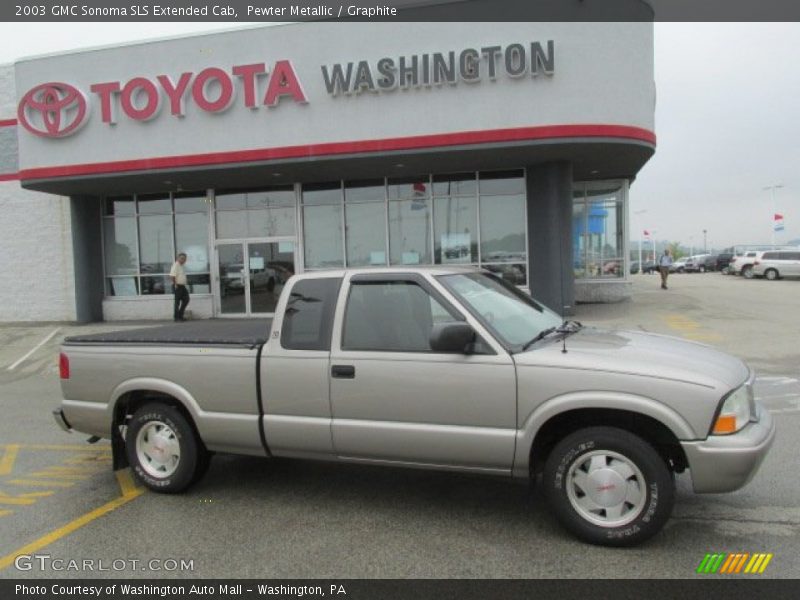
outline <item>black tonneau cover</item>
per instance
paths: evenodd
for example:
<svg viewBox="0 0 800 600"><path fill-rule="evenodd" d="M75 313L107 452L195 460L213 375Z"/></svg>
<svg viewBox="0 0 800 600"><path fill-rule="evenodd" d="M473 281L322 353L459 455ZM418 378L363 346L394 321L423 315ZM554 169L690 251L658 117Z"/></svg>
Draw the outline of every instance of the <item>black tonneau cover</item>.
<svg viewBox="0 0 800 600"><path fill-rule="evenodd" d="M163 326L142 328L85 335L70 336L65 338L64 344L147 344L154 345L177 344L236 345L255 347L267 342L273 319L212 319L182 322Z"/></svg>

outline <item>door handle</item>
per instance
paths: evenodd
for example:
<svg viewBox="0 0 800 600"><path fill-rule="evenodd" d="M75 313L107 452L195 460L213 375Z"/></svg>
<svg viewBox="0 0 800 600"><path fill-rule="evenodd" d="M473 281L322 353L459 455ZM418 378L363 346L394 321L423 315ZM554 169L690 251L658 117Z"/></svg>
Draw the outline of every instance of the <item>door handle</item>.
<svg viewBox="0 0 800 600"><path fill-rule="evenodd" d="M333 378L350 379L355 379L355 367L351 365L333 365L331 368L331 375Z"/></svg>

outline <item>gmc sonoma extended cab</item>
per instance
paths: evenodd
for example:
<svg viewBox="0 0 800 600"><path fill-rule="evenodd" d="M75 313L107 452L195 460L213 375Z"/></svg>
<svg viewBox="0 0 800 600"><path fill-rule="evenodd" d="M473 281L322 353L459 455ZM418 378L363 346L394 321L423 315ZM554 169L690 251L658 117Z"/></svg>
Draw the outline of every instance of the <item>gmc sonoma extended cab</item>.
<svg viewBox="0 0 800 600"><path fill-rule="evenodd" d="M769 413L753 400L753 372L741 361L702 344L641 332L605 331L566 321L505 281L479 269L442 267L421 269L395 268L329 271L293 276L285 286L272 321L204 321L65 339L60 360L63 404L54 414L61 427L112 440L116 468L128 464L146 487L159 492L180 492L205 474L212 452L318 459L481 473L508 477L541 479L545 496L559 521L577 537L592 543L620 546L639 543L657 533L669 517L674 502L674 474L689 470L695 492L728 492L742 487L753 477L773 441L776 428Z"/></svg>

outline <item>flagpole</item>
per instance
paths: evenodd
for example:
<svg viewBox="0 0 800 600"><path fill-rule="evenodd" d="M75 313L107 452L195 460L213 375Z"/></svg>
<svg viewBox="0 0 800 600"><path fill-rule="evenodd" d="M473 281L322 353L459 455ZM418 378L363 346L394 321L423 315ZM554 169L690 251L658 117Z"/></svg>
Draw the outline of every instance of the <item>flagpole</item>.
<svg viewBox="0 0 800 600"><path fill-rule="evenodd" d="M644 274L644 266L642 260L642 239L644 231L637 218L637 225L639 228L639 274L642 275ZM637 216L647 212L647 209L641 209L633 212Z"/></svg>
<svg viewBox="0 0 800 600"><path fill-rule="evenodd" d="M783 184L774 184L769 186L765 186L762 190L770 190L773 207L771 222L772 232L772 246L775 246L775 215L777 212L775 197L775 191L776 189L784 187Z"/></svg>
<svg viewBox="0 0 800 600"><path fill-rule="evenodd" d="M642 230L640 229L638 249L639 251L639 274L644 274L644 266L642 260Z"/></svg>

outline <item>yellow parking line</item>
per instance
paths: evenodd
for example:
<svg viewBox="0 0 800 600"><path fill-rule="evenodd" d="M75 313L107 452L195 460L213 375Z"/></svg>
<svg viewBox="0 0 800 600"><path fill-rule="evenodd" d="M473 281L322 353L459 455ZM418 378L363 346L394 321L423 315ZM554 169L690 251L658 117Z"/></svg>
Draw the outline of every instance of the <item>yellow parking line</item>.
<svg viewBox="0 0 800 600"><path fill-rule="evenodd" d="M42 491L38 492L31 492L20 494L18 496L24 498L31 497L35 498L51 496L56 492L53 491Z"/></svg>
<svg viewBox="0 0 800 600"><path fill-rule="evenodd" d="M8 482L10 484L28 487L70 487L75 484L71 482L51 481L45 481L21 479L16 479Z"/></svg>
<svg viewBox="0 0 800 600"><path fill-rule="evenodd" d="M31 498L24 498L12 496L0 492L0 505L29 505L33 504L37 501Z"/></svg>
<svg viewBox="0 0 800 600"><path fill-rule="evenodd" d="M720 335L713 333L696 332L698 333L688 333L684 334L684 337L696 341L719 341L723 338Z"/></svg>
<svg viewBox="0 0 800 600"><path fill-rule="evenodd" d="M143 489L134 487L131 489L127 487L127 483L123 484L123 479L131 474L121 475L117 472L117 476L123 495L83 515L61 527L18 549L0 558L0 571L13 564L16 557L22 554L31 554L66 536L82 527L124 505L144 493Z"/></svg>
<svg viewBox="0 0 800 600"><path fill-rule="evenodd" d="M56 473L45 471L40 471L35 473L31 473L30 476L38 478L73 480L82 480L87 479L90 475L83 475L69 474L54 472Z"/></svg>
<svg viewBox="0 0 800 600"><path fill-rule="evenodd" d="M134 494L139 495L143 490L137 486L130 470L131 469L122 469L115 472L123 496Z"/></svg>
<svg viewBox="0 0 800 600"><path fill-rule="evenodd" d="M0 510L0 517L8 516L9 515L13 514L13 510Z"/></svg>
<svg viewBox="0 0 800 600"><path fill-rule="evenodd" d="M100 470L106 471L106 465L85 466L62 466L57 466L46 467L45 471L51 473L58 473L80 475L87 475Z"/></svg>
<svg viewBox="0 0 800 600"><path fill-rule="evenodd" d="M80 451L96 453L106 452L111 453L111 448L107 445L97 446L73 444L62 444L58 445L52 444L8 444L3 446L7 449L11 446L17 446L18 448L40 450Z"/></svg>
<svg viewBox="0 0 800 600"><path fill-rule="evenodd" d="M0 475L7 475L11 473L19 450L19 444L10 444L6 446L5 451L3 456L0 460Z"/></svg>

